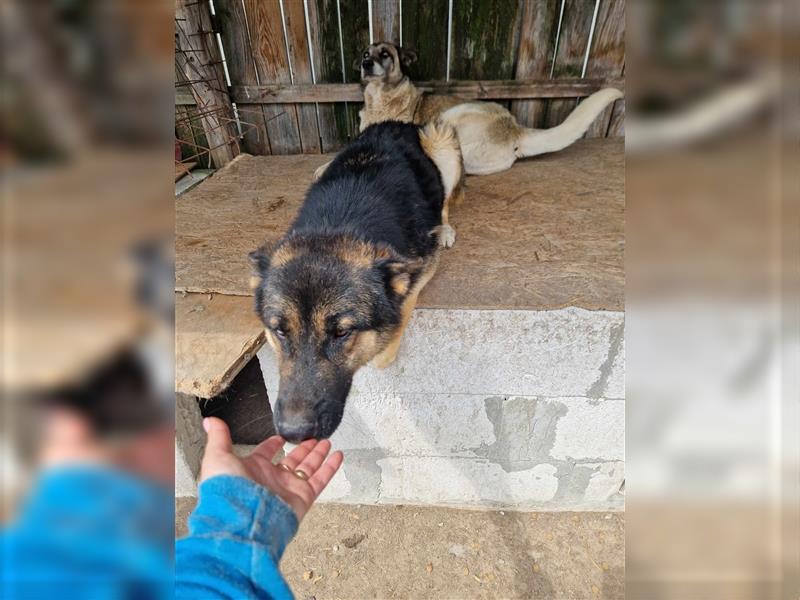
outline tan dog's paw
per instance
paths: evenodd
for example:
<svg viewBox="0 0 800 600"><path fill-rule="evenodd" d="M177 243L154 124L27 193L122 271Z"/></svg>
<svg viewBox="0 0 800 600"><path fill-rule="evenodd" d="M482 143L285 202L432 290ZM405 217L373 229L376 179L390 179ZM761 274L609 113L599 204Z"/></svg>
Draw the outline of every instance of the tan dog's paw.
<svg viewBox="0 0 800 600"><path fill-rule="evenodd" d="M312 181L316 182L324 173L325 171L331 163L333 161L329 161L316 169L314 172L313 176Z"/></svg>
<svg viewBox="0 0 800 600"><path fill-rule="evenodd" d="M456 238L456 232L449 224L445 224L440 227L439 232L439 245L445 248L450 248L454 245Z"/></svg>
<svg viewBox="0 0 800 600"><path fill-rule="evenodd" d="M376 369L384 369L388 367L396 360L398 348L388 348L374 357L371 363Z"/></svg>

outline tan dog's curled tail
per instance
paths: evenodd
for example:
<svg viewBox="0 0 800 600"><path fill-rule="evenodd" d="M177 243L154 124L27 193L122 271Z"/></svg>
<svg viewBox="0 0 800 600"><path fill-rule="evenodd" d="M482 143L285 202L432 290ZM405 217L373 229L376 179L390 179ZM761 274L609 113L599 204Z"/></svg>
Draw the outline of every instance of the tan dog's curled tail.
<svg viewBox="0 0 800 600"><path fill-rule="evenodd" d="M616 100L623 97L623 93L619 90L614 88L605 88L594 93L581 102L562 124L549 129L523 129L520 134L518 145L515 153L518 158L533 156L540 154L558 151L572 144L582 136L597 117L607 106Z"/></svg>
<svg viewBox="0 0 800 600"><path fill-rule="evenodd" d="M420 132L420 140L423 150L432 160L440 172L445 193L445 204L450 199L453 192L461 181L463 168L460 144L455 130L451 125L444 123L440 118L427 124Z"/></svg>

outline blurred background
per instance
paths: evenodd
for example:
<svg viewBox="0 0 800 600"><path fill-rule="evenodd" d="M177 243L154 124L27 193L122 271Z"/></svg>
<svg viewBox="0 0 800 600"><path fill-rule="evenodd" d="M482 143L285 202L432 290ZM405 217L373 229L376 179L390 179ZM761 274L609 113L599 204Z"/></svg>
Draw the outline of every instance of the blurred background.
<svg viewBox="0 0 800 600"><path fill-rule="evenodd" d="M52 591L88 597L130 597L130 589L155 597L166 589L172 550L173 429L173 256L173 3L156 0L8 0L2 3L2 123L0 137L0 177L3 195L2 328L2 496L4 597L52 597Z"/></svg>
<svg viewBox="0 0 800 600"><path fill-rule="evenodd" d="M797 598L798 589L798 385L798 176L798 16L796 3L735 1L717 2L662 2L635 0L628 2L626 158L626 281L627 431L626 544L627 595L631 598Z"/></svg>

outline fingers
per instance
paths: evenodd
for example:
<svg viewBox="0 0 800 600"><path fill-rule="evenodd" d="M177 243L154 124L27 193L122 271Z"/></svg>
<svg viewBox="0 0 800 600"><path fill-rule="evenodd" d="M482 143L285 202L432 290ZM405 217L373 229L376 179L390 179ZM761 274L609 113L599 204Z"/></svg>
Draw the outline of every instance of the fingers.
<svg viewBox="0 0 800 600"><path fill-rule="evenodd" d="M315 439L310 439L303 442L293 450L283 459L280 462L288 467L292 470L296 469L298 464L304 459L317 443Z"/></svg>
<svg viewBox="0 0 800 600"><path fill-rule="evenodd" d="M260 456L271 462L281 447L285 444L285 440L281 437L276 435L277 436L272 436L263 441L255 447L251 454Z"/></svg>
<svg viewBox="0 0 800 600"><path fill-rule="evenodd" d="M221 452L232 452L232 443L229 429L226 423L220 419L215 417L208 417L203 420L203 426L207 434L206 452L213 450Z"/></svg>
<svg viewBox="0 0 800 600"><path fill-rule="evenodd" d="M339 469L343 462L344 457L342 451L337 451L333 453L311 477L308 482L314 492L315 500L325 488Z"/></svg>
<svg viewBox="0 0 800 600"><path fill-rule="evenodd" d="M331 449L331 444L329 440L322 440L314 446L302 461L297 465L296 469L300 469L309 475L313 475L322 464Z"/></svg>

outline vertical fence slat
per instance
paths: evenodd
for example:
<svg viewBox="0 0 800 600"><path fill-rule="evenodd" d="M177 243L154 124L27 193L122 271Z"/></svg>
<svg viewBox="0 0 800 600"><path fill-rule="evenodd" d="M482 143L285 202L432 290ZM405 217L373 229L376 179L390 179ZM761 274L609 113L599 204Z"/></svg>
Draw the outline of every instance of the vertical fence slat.
<svg viewBox="0 0 800 600"><path fill-rule="evenodd" d="M291 78L286 49L279 0L244 0L255 66L261 83L274 83L291 84ZM302 152L295 105L289 104L277 104L275 105L263 105L264 114L267 121L266 126L271 148L274 154L294 154Z"/></svg>
<svg viewBox="0 0 800 600"><path fill-rule="evenodd" d="M590 0L566 0L564 13L557 51L555 58L553 79L580 77L587 45L595 3ZM548 105L544 122L545 127L553 127L561 123L576 106L576 99L551 100Z"/></svg>
<svg viewBox="0 0 800 600"><path fill-rule="evenodd" d="M340 0L341 20L345 73L346 83L358 83L360 79L360 69L354 67L355 60L360 58L364 50L369 44L369 17L368 0ZM362 105L358 103L347 103L349 139L353 139L359 132L359 121L358 114Z"/></svg>
<svg viewBox="0 0 800 600"><path fill-rule="evenodd" d="M402 23L404 46L417 51L418 61L411 68L411 75L414 80L445 80L447 68L447 46L448 4L447 0L441 0L433 2L429 0L403 0Z"/></svg>
<svg viewBox="0 0 800 600"><path fill-rule="evenodd" d="M232 85L256 85L258 81L247 28L247 20L241 0L215 0L215 8L228 70ZM237 105L240 120L243 124L244 135L243 148L245 152L258 155L271 154L264 113L261 105Z"/></svg>
<svg viewBox="0 0 800 600"><path fill-rule="evenodd" d="M560 0L525 1L521 18L519 47L515 75L515 79L543 79L549 76L553 55L560 4ZM520 124L529 127L541 128L543 124L547 100L522 100L511 102L511 111Z"/></svg>
<svg viewBox="0 0 800 600"><path fill-rule="evenodd" d="M289 52L295 83L313 83L309 49L306 33L304 6L302 0L289 0L284 2L284 10ZM298 121L298 125L303 153L320 153L321 149L319 129L317 123L317 113L315 104L296 104L296 109Z"/></svg>
<svg viewBox="0 0 800 600"><path fill-rule="evenodd" d="M341 65L337 9L336 0L308 0L309 25L314 64L318 83L342 83L344 78ZM328 103L319 104L319 122L322 151L326 153L336 151L345 143L348 133L348 118L345 103L328 104Z"/></svg>
<svg viewBox="0 0 800 600"><path fill-rule="evenodd" d="M515 0L495 0L491 2L475 2L467 0L455 0L453 5L452 40L450 74L450 79L511 79L513 75L516 50L519 34L521 4Z"/></svg>
<svg viewBox="0 0 800 600"><path fill-rule="evenodd" d="M621 77L625 60L625 0L601 0L593 41L585 77ZM605 137L608 131L613 112L617 103L605 108L588 130L585 137Z"/></svg>
<svg viewBox="0 0 800 600"><path fill-rule="evenodd" d="M373 6L373 28L375 41L387 41L399 44L400 36L400 29L399 6L398 0L372 0Z"/></svg>
<svg viewBox="0 0 800 600"><path fill-rule="evenodd" d="M210 8L207 2L190 2L179 0L176 5L176 64L182 71L187 81L192 82L191 91L203 115L200 121L207 137L211 155L216 168L224 166L239 153L239 141L234 119L233 108L227 90L220 53L212 32Z"/></svg>

